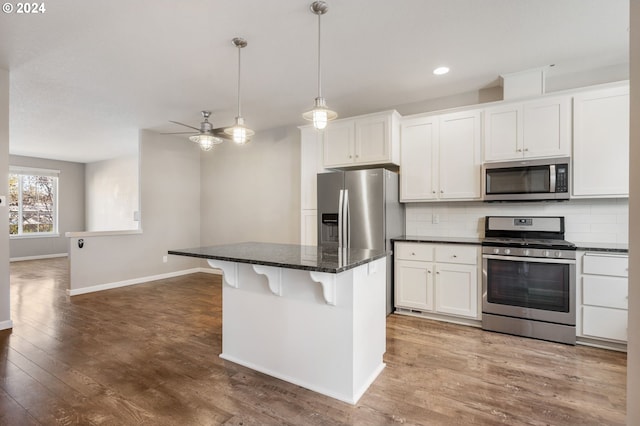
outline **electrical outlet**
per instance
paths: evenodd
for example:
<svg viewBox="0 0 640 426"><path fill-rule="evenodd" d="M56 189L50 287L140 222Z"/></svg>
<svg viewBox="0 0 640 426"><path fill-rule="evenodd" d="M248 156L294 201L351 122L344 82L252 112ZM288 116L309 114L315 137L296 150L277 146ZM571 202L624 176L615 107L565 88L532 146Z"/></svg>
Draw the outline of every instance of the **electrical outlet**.
<svg viewBox="0 0 640 426"><path fill-rule="evenodd" d="M162 259L163 263L167 263L168 261L168 255L167 257L166 255L162 257Z"/></svg>
<svg viewBox="0 0 640 426"><path fill-rule="evenodd" d="M440 219L439 214L433 214L432 217L432 224L438 224L440 223Z"/></svg>

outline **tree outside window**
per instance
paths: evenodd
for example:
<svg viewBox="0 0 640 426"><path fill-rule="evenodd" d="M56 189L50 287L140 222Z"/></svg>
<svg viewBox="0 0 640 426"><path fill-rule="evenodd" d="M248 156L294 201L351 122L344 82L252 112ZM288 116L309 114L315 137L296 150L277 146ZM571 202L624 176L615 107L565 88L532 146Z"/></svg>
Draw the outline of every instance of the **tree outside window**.
<svg viewBox="0 0 640 426"><path fill-rule="evenodd" d="M9 177L9 217L10 235L24 235L49 234L57 232L56 217L56 207L57 177L43 175L12 173Z"/></svg>

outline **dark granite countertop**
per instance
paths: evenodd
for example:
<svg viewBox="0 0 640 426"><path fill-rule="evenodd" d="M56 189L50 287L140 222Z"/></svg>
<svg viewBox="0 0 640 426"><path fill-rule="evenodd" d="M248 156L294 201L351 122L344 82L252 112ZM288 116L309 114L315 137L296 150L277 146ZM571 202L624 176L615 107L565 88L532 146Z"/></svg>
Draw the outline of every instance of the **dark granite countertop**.
<svg viewBox="0 0 640 426"><path fill-rule="evenodd" d="M173 250L169 250L168 254L208 259L213 259L244 263L330 273L339 273L387 256L389 252L382 250L354 249L355 248L344 249L328 246L304 246L300 245L250 242Z"/></svg>
<svg viewBox="0 0 640 426"><path fill-rule="evenodd" d="M393 238L392 241L397 242L407 242L430 243L462 244L480 245L482 241L482 238L466 237L449 237L427 236L410 236L405 235Z"/></svg>
<svg viewBox="0 0 640 426"><path fill-rule="evenodd" d="M624 243L593 243L577 242L573 242L576 246L577 250L590 251L606 252L621 253L628 253L628 244Z"/></svg>

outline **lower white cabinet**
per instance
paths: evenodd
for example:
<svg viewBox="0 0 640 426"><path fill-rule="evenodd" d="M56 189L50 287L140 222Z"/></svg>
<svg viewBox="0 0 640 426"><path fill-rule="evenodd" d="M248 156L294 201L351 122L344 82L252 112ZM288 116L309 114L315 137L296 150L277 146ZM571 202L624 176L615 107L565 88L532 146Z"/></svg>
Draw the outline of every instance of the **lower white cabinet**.
<svg viewBox="0 0 640 426"><path fill-rule="evenodd" d="M479 247L456 244L439 244L395 242L395 308L406 309L423 313L434 313L479 320L478 262L479 254Z"/></svg>
<svg viewBox="0 0 640 426"><path fill-rule="evenodd" d="M627 342L628 302L628 256L624 254L617 254L593 252L585 252L578 255L579 263L578 290L578 311L579 319L578 336L593 339L618 342Z"/></svg>

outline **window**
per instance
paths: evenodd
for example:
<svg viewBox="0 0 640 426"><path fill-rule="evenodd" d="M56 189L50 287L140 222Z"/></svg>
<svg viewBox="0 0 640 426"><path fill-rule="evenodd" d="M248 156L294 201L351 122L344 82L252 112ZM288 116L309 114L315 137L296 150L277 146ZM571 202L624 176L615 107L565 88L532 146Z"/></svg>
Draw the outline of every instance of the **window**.
<svg viewBox="0 0 640 426"><path fill-rule="evenodd" d="M59 171L54 170L34 169L22 167L10 167L9 180L9 224L11 236L37 236L57 234L57 191Z"/></svg>

